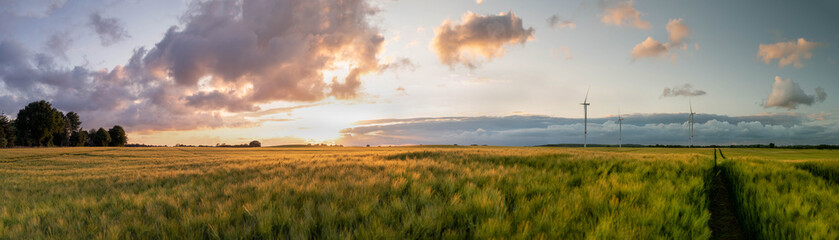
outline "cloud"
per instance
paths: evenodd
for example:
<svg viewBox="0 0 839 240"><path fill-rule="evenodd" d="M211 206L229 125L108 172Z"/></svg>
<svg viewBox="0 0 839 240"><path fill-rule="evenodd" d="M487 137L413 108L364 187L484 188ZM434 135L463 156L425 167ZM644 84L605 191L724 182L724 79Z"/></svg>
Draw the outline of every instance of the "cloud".
<svg viewBox="0 0 839 240"><path fill-rule="evenodd" d="M792 64L795 68L799 68L803 67L802 60L812 58L812 50L823 44L820 43L807 41L803 38L800 38L796 41L780 42L772 44L759 44L758 57L762 59L766 64L770 64L774 59L778 59L778 66L783 67Z"/></svg>
<svg viewBox="0 0 839 240"><path fill-rule="evenodd" d="M550 27L554 29L567 27L573 29L575 28L576 24L570 20L560 18L558 15L553 15L547 19L547 22Z"/></svg>
<svg viewBox="0 0 839 240"><path fill-rule="evenodd" d="M67 67L56 64L53 56L30 51L14 39L3 39L0 44L0 100L4 111L16 111L28 102L43 99L50 101L60 110L80 112L82 116L97 116L84 120L86 126L96 127L120 124L130 131L179 130L206 128L251 126L255 123L242 114L260 110L257 105L276 102L316 102L331 96L340 99L355 98L362 85L362 76L390 68L409 67L410 61L400 60L390 65L379 65L379 56L384 40L379 30L368 21L380 11L363 0L338 1L314 0L255 0L249 1L217 0L192 3L179 27L172 26L152 48L138 47L124 65L118 65L110 69L90 69L86 66ZM348 64L347 75L325 80L324 72L334 70Z"/></svg>
<svg viewBox="0 0 839 240"><path fill-rule="evenodd" d="M45 45L46 52L49 52L55 56L60 57L65 60L68 60L67 53L70 49L70 45L73 43L73 39L68 36L70 33L68 30L63 32L58 32L53 34L47 41Z"/></svg>
<svg viewBox="0 0 839 240"><path fill-rule="evenodd" d="M670 20L666 26L666 30L668 33L669 44L673 47L677 47L682 46L686 49L686 44L683 42L689 37L691 33L691 29L686 25L682 23L683 19L674 19Z"/></svg>
<svg viewBox="0 0 839 240"><path fill-rule="evenodd" d="M66 0L35 0L27 1L5 0L0 0L0 12L4 15L10 15L23 17L40 18L44 18L49 16L56 10L62 7L66 2Z"/></svg>
<svg viewBox="0 0 839 240"><path fill-rule="evenodd" d="M666 27L669 42L663 43L655 40L651 37L649 37L634 47L631 53L633 59L636 59L648 57L665 57L673 49L679 48L686 50L688 45L684 42L691 36L691 29L686 25L682 23L683 19L674 19L669 21ZM675 55L671 57L675 60Z"/></svg>
<svg viewBox="0 0 839 240"><path fill-rule="evenodd" d="M534 32L533 28L524 28L521 19L511 12L494 15L480 15L468 12L462 16L461 23L457 24L449 20L444 21L442 25L435 29L435 35L430 47L437 55L441 62L453 68L458 63L474 69L480 64L477 58L481 56L488 60L500 57L506 52L504 46L518 43L523 44L533 39Z"/></svg>
<svg viewBox="0 0 839 240"><path fill-rule="evenodd" d="M771 107L786 108L790 110L796 109L800 105L805 105L810 106L817 102L822 102L826 99L827 95L823 88L819 87L815 89L816 93L815 95L809 95L805 93L798 84L790 79L784 79L778 76L776 76L772 86L772 90L764 105L767 108Z"/></svg>
<svg viewBox="0 0 839 240"><path fill-rule="evenodd" d="M660 42L655 40L651 37L648 37L646 40L636 45L633 49L631 53L634 59L642 58L647 57L653 57L664 56L668 50L666 46Z"/></svg>
<svg viewBox="0 0 839 240"><path fill-rule="evenodd" d="M456 117L401 119L388 119L368 121L359 126L342 130L343 136L338 142L344 145L362 146L367 145L448 144L476 144L526 146L561 143L583 143L583 119L561 118L545 116L511 116L499 117L485 116L483 117ZM749 116L727 116L700 113L696 116L695 135L698 144L767 144L771 142L782 145L799 144L819 144L839 141L839 127L834 123L824 124L802 115L792 114L769 114ZM632 114L624 115L623 127L623 144L687 144L687 113L683 114ZM617 144L617 129L616 116L605 118L590 118L588 128L588 143Z"/></svg>
<svg viewBox="0 0 839 240"><path fill-rule="evenodd" d="M687 83L680 86L676 86L672 88L664 88L661 97L669 97L686 96L688 97L705 95L706 93L705 91L697 89L694 90L692 85Z"/></svg>
<svg viewBox="0 0 839 240"><path fill-rule="evenodd" d="M618 26L627 25L642 29L647 29L651 28L651 24L641 19L642 13L636 10L633 6L633 1L619 2L612 1L610 2L600 0L599 4L602 10L603 9L601 21L606 24Z"/></svg>
<svg viewBox="0 0 839 240"><path fill-rule="evenodd" d="M125 29L123 25L118 19L114 18L107 18L103 17L97 12L90 14L90 19L89 24L99 36L102 46L109 46L116 43L120 42L130 37Z"/></svg>
<svg viewBox="0 0 839 240"><path fill-rule="evenodd" d="M554 48L553 47L551 51L554 55L563 57L565 60L569 60L573 59L573 55L570 52L568 48L563 46L558 49Z"/></svg>

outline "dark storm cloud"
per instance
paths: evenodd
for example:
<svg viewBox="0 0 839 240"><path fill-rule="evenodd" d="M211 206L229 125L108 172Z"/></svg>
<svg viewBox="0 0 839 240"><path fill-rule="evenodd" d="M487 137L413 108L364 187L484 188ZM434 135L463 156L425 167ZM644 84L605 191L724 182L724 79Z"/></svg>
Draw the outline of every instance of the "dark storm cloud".
<svg viewBox="0 0 839 240"><path fill-rule="evenodd" d="M42 54L29 51L14 39L0 39L0 100L4 111L16 111L29 102L42 99L50 101L60 110L80 112L82 116L97 116L90 119L82 119L86 126L106 126L118 123L133 131L152 130L185 130L199 128L250 126L255 123L246 119L247 115L224 116L218 111L247 112L260 110L256 105L278 101L295 102L315 102L331 96L337 99L355 98L362 84L362 76L391 68L410 65L410 60L401 60L389 65L379 64L378 55L382 48L384 39L377 28L369 24L368 19L379 11L363 0L331 1L284 0L280 1L258 0L233 1L218 0L194 2L182 19L182 28L172 26L153 48L137 48L125 65L95 70L87 66L64 67L53 59L60 54ZM127 37L118 20L93 14L90 21L106 45ZM338 61L351 63L348 76L324 81L323 71L335 70ZM56 51L67 50L59 38L54 44Z"/></svg>
<svg viewBox="0 0 839 240"><path fill-rule="evenodd" d="M123 41L125 39L130 37L125 29L122 22L115 18L102 17L100 13L96 12L90 15L90 19L89 23L93 28L98 35L100 39L102 46L109 46L116 43Z"/></svg>
<svg viewBox="0 0 839 240"><path fill-rule="evenodd" d="M479 144L524 146L557 143L582 143L583 119L549 117L545 116L507 116L505 117L459 117L396 119L386 119L361 122L362 126L341 130L344 135L341 141L344 145L415 144ZM824 125L812 124L812 120L805 116L790 114L781 114L731 117L733 116L697 114L695 129L698 144L724 144L763 143L774 142L780 144L811 144L835 142L839 127L832 125ZM624 114L623 131L624 143L645 144L684 144L687 139L687 114ZM589 143L617 144L617 128L616 117L588 119Z"/></svg>

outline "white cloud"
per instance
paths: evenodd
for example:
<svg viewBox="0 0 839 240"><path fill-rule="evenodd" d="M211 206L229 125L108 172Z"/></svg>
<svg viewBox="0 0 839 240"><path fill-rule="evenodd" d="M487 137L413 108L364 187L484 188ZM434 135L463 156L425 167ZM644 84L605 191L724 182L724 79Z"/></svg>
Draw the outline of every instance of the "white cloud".
<svg viewBox="0 0 839 240"><path fill-rule="evenodd" d="M823 102L827 96L826 92L820 87L815 89L816 95L809 95L805 93L798 84L790 79L784 79L778 76L776 76L772 86L772 90L763 107L772 107L785 108L791 110L795 109L800 105L810 106L817 102Z"/></svg>
<svg viewBox="0 0 839 240"><path fill-rule="evenodd" d="M688 96L688 97L705 95L707 93L703 90L697 89L693 89L692 85L687 83L680 86L676 86L672 88L664 88L663 90L662 97Z"/></svg>

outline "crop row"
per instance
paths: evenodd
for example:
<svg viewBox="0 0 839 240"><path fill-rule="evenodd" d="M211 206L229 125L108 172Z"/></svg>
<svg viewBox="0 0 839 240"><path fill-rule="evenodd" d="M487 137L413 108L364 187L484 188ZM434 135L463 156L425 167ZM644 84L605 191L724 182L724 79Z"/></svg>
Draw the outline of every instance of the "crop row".
<svg viewBox="0 0 839 240"><path fill-rule="evenodd" d="M839 187L834 183L824 178L836 180L836 168L831 168L824 164L812 163L795 164L772 160L750 159L752 160L732 160L723 162L721 168L728 177L732 187L733 194L738 204L738 210L745 229L750 235L760 239L839 239L839 217L836 213L839 209Z"/></svg>

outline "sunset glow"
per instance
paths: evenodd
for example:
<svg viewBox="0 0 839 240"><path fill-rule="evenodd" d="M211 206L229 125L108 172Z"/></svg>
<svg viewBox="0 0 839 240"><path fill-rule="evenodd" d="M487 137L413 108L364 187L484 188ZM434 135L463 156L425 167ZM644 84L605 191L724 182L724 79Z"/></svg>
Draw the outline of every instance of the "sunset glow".
<svg viewBox="0 0 839 240"><path fill-rule="evenodd" d="M194 145L237 144L259 139L266 146L292 144L325 143L352 146L377 145L443 144L531 145L582 142L582 100L589 87L589 143L617 144L617 111L624 113L623 142L642 144L686 144L688 137L686 124L690 101L696 113L697 144L835 144L839 135L839 100L832 95L839 89L837 3L762 2L532 1L269 1L265 0L163 1L7 1L0 3L0 110L11 117L26 104L43 98L60 110L80 112L83 129L121 124L129 134L129 143L161 145L190 144Z"/></svg>

